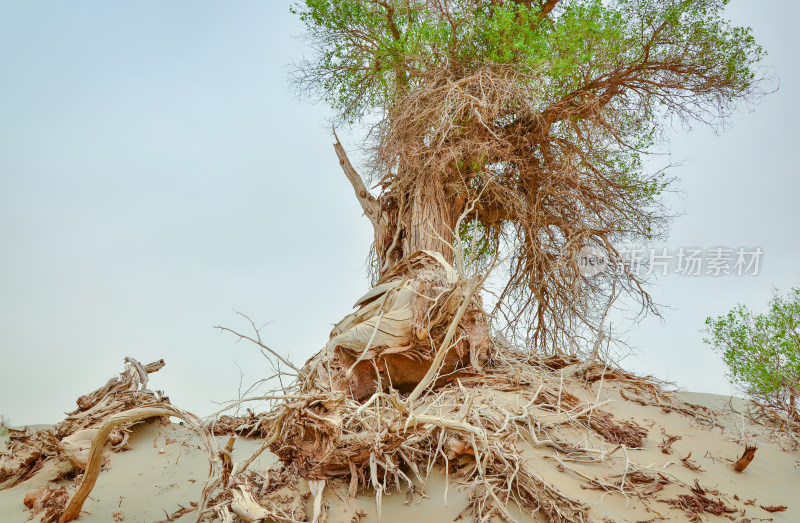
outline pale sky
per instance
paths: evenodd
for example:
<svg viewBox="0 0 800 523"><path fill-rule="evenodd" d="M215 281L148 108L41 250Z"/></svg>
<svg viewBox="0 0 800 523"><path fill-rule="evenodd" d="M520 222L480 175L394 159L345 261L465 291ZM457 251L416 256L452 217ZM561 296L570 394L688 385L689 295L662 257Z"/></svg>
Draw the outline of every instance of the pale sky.
<svg viewBox="0 0 800 523"><path fill-rule="evenodd" d="M286 81L290 62L299 56L299 27L284 2L140 1L136 2L0 0L0 367L0 413L13 424L59 422L78 396L99 386L122 369L125 355L146 363L163 357L168 365L152 377L151 387L165 390L175 404L204 416L215 410L215 403L236 397L241 381L245 386L270 372L256 347L211 329L218 324L243 330L248 327L233 311L243 311L265 327L261 335L271 347L301 364L323 346L332 327L368 287L364 265L372 234L335 159L325 106L298 99ZM662 319L647 320L629 336L640 352L623 365L669 380L691 391L731 394L720 357L701 342L704 317L724 313L739 302L763 309L774 287L783 291L800 284L797 146L800 86L794 53L800 6L796 2L734 0L728 14L739 25L750 25L769 54L765 63L780 80L780 90L752 109L735 116L721 136L699 126L689 134L677 129L670 149L682 197L675 200L671 238L654 247L759 247L765 252L757 277L663 277L652 290L656 300L669 306Z"/></svg>

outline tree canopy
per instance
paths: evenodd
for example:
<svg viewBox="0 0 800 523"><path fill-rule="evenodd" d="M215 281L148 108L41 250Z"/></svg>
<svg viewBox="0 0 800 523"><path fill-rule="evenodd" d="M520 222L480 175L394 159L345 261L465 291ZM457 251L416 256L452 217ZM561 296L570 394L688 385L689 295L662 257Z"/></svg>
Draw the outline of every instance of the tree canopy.
<svg viewBox="0 0 800 523"><path fill-rule="evenodd" d="M376 230L374 272L378 276L418 249L436 250L450 257L456 223L482 247L472 253L479 264L498 254L507 258L507 285L500 294L497 308L512 324L526 313L534 348L559 347L570 341L579 326L597 327L599 306L614 292L626 291L640 298L645 309L653 306L639 276L626 269L618 248L623 242L650 239L664 232L666 213L658 196L669 186L665 173L645 168L646 154L663 139L665 128L673 122L718 124L742 103L758 98L761 77L757 66L764 53L747 28L736 27L724 18L725 0L306 0L292 7L306 28L310 54L295 70L299 87L326 100L335 110L339 121L378 123L371 128L372 152L367 167L373 192L365 190L352 167L349 177ZM582 277L577 253L589 246L611 261L609 270L590 279ZM468 210L467 222L457 221Z"/></svg>
<svg viewBox="0 0 800 523"><path fill-rule="evenodd" d="M343 118L358 119L371 109L388 109L401 96L446 71L455 76L466 75L485 66L511 65L517 74L526 75L531 93L540 95L540 111L562 112L583 102L580 96L605 94L609 100L621 89L630 88L629 94L657 98L683 113L693 110L719 109L750 91L756 78L752 66L763 54L748 29L733 27L721 16L727 0L676 1L640 0L593 1L411 0L306 0L293 8L307 28L315 55L301 67L304 79L323 91L325 97ZM639 108L652 116L654 108L648 104Z"/></svg>

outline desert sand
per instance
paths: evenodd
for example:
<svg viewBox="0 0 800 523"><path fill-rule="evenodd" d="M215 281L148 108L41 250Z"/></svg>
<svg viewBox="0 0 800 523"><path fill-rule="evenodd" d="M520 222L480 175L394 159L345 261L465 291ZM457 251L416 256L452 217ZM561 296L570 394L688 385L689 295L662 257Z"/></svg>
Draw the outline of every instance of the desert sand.
<svg viewBox="0 0 800 523"><path fill-rule="evenodd" d="M628 400L620 394L621 387L613 382L585 384L565 380L565 388L585 402L601 402L620 421L632 421L648 430L642 448L627 448L575 431L581 447L604 453L605 459L596 461L554 452L551 447L530 442L523 451L528 463L544 481L564 495L585 504L589 521L637 522L652 521L800 521L800 451L764 427L747 421L747 400L699 393L674 393L673 398L680 411ZM196 434L179 423L153 420L136 425L126 451L117 453L107 452L107 461L78 521L89 523L117 521L151 523L168 520L168 516L198 500L210 466ZM467 493L459 485L457 467L469 467L474 458L464 455L450 463L449 478L439 466L413 494L406 489L384 494L381 508L382 522L453 521L467 504ZM376 500L369 489L350 500L346 486L330 483L323 493L323 514L326 521L377 521ZM0 522L41 521L41 514L33 515L23 503L26 494L42 487L66 487L71 494L76 488L76 479L51 481L42 474L0 492ZM237 437L232 454L236 462L246 459L262 442L257 438ZM740 474L731 466L742 454L746 445L759 447L751 464ZM277 462L276 456L265 451L250 469L264 475ZM509 513L517 521L548 521L542 514L527 514L510 506ZM314 511L310 496L304 514L294 514L297 520L310 520ZM182 522L196 521L197 512L190 512L173 519ZM497 401L517 402L513 394L498 394ZM701 513L697 510L698 498L712 502ZM229 439L225 435L216 438L221 449ZM724 507L724 512L716 516L713 507ZM562 446L570 436L562 434ZM0 439L2 449L9 436ZM669 445L670 436L679 437ZM301 481L301 490L309 487Z"/></svg>

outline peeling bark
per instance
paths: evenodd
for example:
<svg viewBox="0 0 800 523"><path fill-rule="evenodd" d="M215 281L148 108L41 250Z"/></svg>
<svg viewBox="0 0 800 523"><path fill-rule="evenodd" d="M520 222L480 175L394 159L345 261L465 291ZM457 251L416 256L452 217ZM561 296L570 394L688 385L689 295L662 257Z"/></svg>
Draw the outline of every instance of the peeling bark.
<svg viewBox="0 0 800 523"><path fill-rule="evenodd" d="M345 318L334 327L326 347L306 364L304 372L310 376L315 385L325 390L342 390L360 402L378 390L387 391L392 387L402 393L412 391L427 373L452 318L464 300L464 288L453 268L437 253L427 251L416 253L388 272L380 283L357 301L358 310ZM458 336L449 348L441 368L438 385L452 379L453 372L481 366L488 359L489 330L479 302L473 298L458 326Z"/></svg>

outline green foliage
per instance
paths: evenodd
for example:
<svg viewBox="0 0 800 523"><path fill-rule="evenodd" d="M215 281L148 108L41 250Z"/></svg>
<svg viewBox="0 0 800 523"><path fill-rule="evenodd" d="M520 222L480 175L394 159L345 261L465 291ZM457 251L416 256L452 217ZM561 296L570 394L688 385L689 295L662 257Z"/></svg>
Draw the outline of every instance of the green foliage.
<svg viewBox="0 0 800 523"><path fill-rule="evenodd" d="M440 0L434 3L415 0L302 0L291 8L306 28L315 54L302 68L307 80L317 83L325 98L343 117L357 118L370 109L387 107L401 91L443 69L469 70L488 64L512 64L517 71L538 73L530 81L540 83L544 74L548 100L559 99L585 86L587 80L597 79L622 64L633 66L645 60L654 64L693 64L672 72L685 78L687 86L696 84L698 74L706 78L724 76L731 82L731 96L756 79L751 66L764 55L748 28L732 27L721 15L727 0L565 0L559 3L557 17L543 18L535 1L528 8L522 2L486 0ZM662 72L655 66L643 77L655 81Z"/></svg>
<svg viewBox="0 0 800 523"><path fill-rule="evenodd" d="M755 314L741 304L727 314L716 319L708 318L706 322L706 331L709 337L703 340L721 353L730 371L731 380L740 386L751 396L767 403L781 407L796 414L795 398L800 392L800 288L794 288L785 298L775 295L769 304L766 314Z"/></svg>
<svg viewBox="0 0 800 523"><path fill-rule="evenodd" d="M473 220L466 220L461 223L458 235L463 251L464 260L468 262L472 261L490 259L497 253L496 248L487 234L485 225L481 222ZM454 245L455 249L459 245Z"/></svg>
<svg viewBox="0 0 800 523"><path fill-rule="evenodd" d="M618 102L621 108L613 135L598 130L591 148L585 149L586 160L619 174L624 187L635 200L653 201L666 185L643 172L641 155L655 143L657 130L665 121L665 113L676 112L683 117L709 118L708 108L721 109L750 89L757 78L754 66L764 54L748 28L734 27L721 16L728 0L562 0L550 17L543 16L537 2L482 0L301 0L291 7L306 29L313 54L297 70L299 84L318 93L336 110L341 120L354 123L373 110L386 111L399 96L444 70L458 77L488 65L507 65L518 74L529 76L530 91L539 97L531 102L544 112L554 103L606 83L615 76L635 75L629 86L634 97ZM580 143L586 136L575 136L575 127L563 122L550 128L552 139Z"/></svg>

